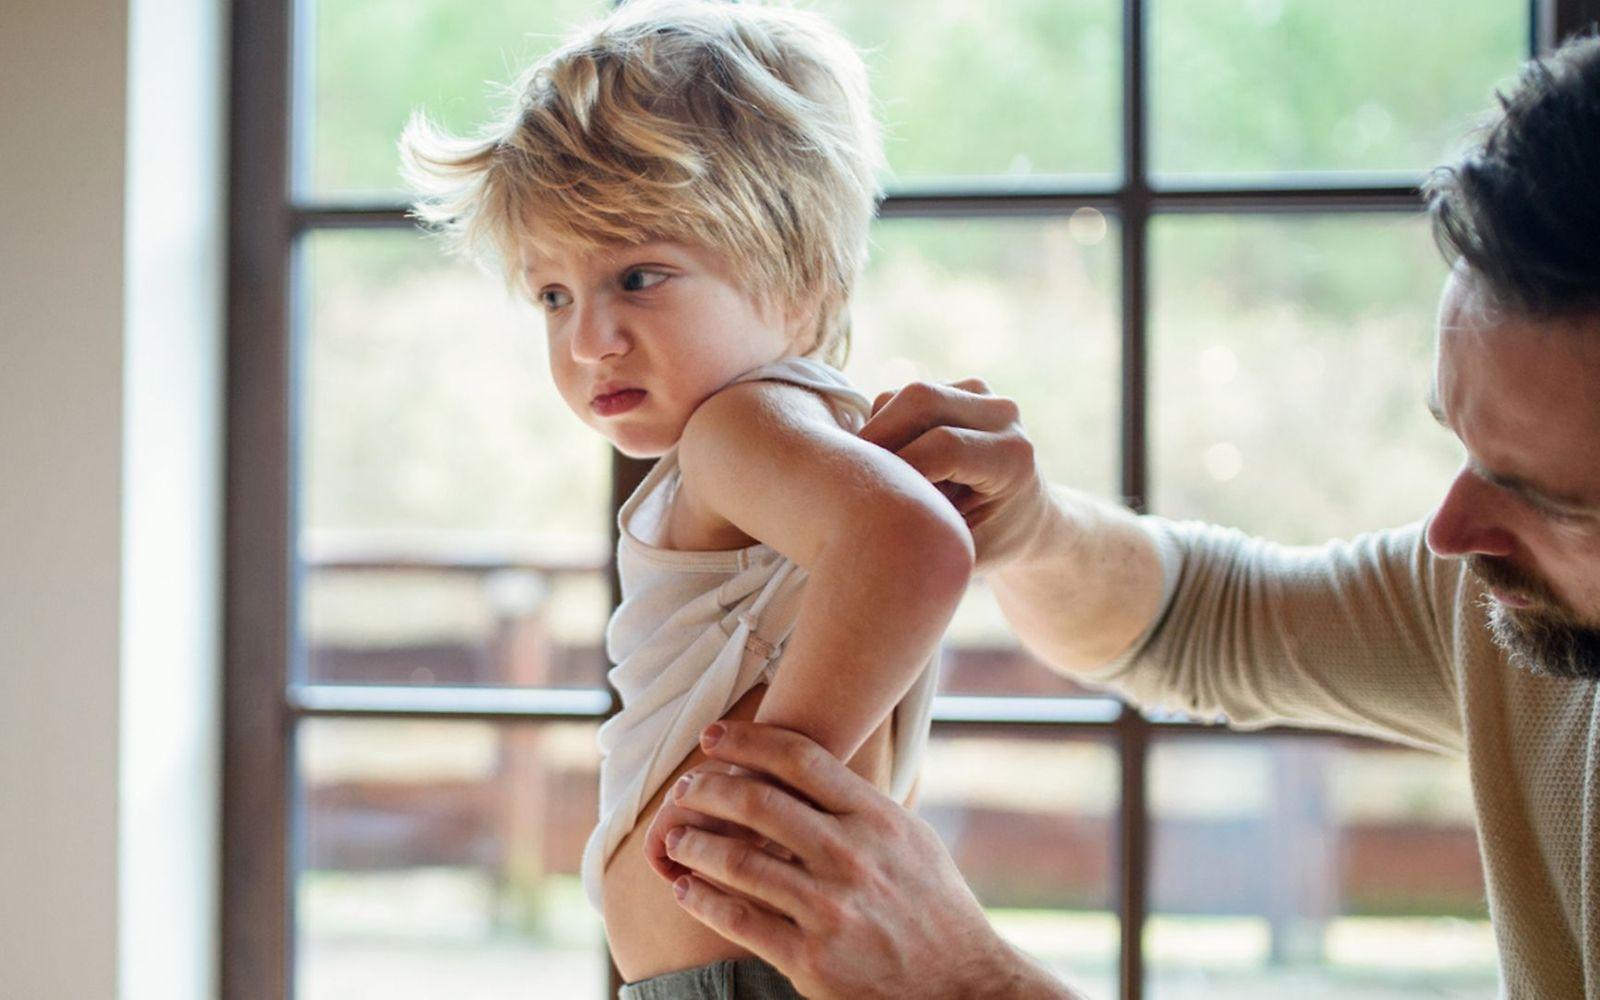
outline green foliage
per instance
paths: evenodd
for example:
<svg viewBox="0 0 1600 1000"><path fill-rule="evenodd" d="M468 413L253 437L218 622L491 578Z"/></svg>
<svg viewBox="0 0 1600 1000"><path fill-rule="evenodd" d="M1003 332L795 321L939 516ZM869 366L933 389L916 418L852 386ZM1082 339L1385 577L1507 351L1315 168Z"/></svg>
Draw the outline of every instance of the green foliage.
<svg viewBox="0 0 1600 1000"><path fill-rule="evenodd" d="M1119 66L1118 5L1110 0L1013 0L998 4L984 0L830 0L809 5L831 18L866 50L875 94L883 107L891 167L898 178L958 174L1112 173L1117 170Z"/></svg>
<svg viewBox="0 0 1600 1000"><path fill-rule="evenodd" d="M877 249L856 303L857 330L850 367L851 376L869 393L897 386L912 377L946 381L977 375L1022 404L1026 425L1050 474L1105 496L1117 497L1116 428L1118 342L1114 308L1117 259L1114 233L1087 247L1074 239L1064 219L898 220L880 223L875 235Z"/></svg>
<svg viewBox="0 0 1600 1000"><path fill-rule="evenodd" d="M406 119L418 106L457 133L472 132L503 104L500 91L525 66L556 44L568 27L606 9L602 0L475 0L470 4L423 0L386 0L382 4L357 0L321 0L314 7L316 18L311 116L312 190L319 195L359 191L395 191L398 187L396 140Z"/></svg>
<svg viewBox="0 0 1600 1000"><path fill-rule="evenodd" d="M1152 166L1159 172L1427 169L1447 155L1476 116L1491 104L1491 88L1512 73L1527 51L1529 4L1515 0L1338 0L1152 0Z"/></svg>
<svg viewBox="0 0 1600 1000"><path fill-rule="evenodd" d="M1515 0L1340 0L1150 0L1152 165L1161 172L1426 169L1447 154L1526 53L1528 4ZM1003 174L1118 173L1121 5L1113 0L815 0L807 5L833 19L865 50L884 118L891 166L900 180L946 175ZM395 0L382 4L326 0L316 7L311 163L314 192L397 191L395 139L408 114L419 105L456 131L470 131L487 118L516 72L553 46L567 27L607 9L601 0L486 0L463 6L432 0Z"/></svg>
<svg viewBox="0 0 1600 1000"><path fill-rule="evenodd" d="M1421 221L1342 215L1330 218L1186 217L1161 220L1152 233L1154 312L1151 348L1154 509L1166 514L1218 521L1291 543L1309 543L1410 521L1426 513L1437 500L1459 458L1454 442L1427 415L1421 398L1431 370L1433 307L1445 270Z"/></svg>
<svg viewBox="0 0 1600 1000"><path fill-rule="evenodd" d="M512 299L491 278L443 259L434 245L405 232L320 233L309 243L308 271L314 277L305 365L305 522L312 530L448 533L537 538L559 550L605 537L608 448L567 410L546 375L542 322L529 305Z"/></svg>

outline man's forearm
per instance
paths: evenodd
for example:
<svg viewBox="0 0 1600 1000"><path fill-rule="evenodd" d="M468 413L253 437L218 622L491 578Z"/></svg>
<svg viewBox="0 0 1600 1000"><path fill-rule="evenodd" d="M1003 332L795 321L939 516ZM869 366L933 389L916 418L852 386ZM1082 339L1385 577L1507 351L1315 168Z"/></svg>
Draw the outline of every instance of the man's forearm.
<svg viewBox="0 0 1600 1000"><path fill-rule="evenodd" d="M1030 955L1008 944L1001 953L996 954L989 974L963 987L960 994L963 1000L1083 1000L1082 995L1070 988Z"/></svg>
<svg viewBox="0 0 1600 1000"><path fill-rule="evenodd" d="M1001 610L1025 646L1047 663L1065 671L1089 669L1121 654L1145 631L1158 612L1163 588L1161 557L1154 542L1130 512L1077 491L1052 486L1050 513L1039 525L1023 556L994 571L989 578Z"/></svg>

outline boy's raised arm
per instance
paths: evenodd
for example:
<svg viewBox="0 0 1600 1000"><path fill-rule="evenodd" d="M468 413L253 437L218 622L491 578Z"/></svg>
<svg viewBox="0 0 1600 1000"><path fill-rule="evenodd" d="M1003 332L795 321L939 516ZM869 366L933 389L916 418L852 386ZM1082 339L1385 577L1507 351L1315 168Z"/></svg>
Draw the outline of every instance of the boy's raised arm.
<svg viewBox="0 0 1600 1000"><path fill-rule="evenodd" d="M780 670L766 694L755 719L802 732L843 760L851 757L909 688L936 647L970 577L974 558L971 537L960 515L922 476L894 455L840 428L821 400L808 391L784 384L756 382L731 386L700 405L683 433L679 454L686 496L795 561L811 576Z"/></svg>

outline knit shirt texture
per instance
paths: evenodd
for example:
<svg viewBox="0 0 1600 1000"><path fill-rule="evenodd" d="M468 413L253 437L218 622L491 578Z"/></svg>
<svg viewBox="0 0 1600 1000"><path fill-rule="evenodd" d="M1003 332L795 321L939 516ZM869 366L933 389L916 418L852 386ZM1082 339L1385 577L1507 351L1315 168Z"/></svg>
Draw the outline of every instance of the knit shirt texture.
<svg viewBox="0 0 1600 1000"><path fill-rule="evenodd" d="M1490 909L1506 997L1600 999L1600 821L1596 783L1600 770L1600 709L1595 682L1539 675L1511 665L1487 631L1487 592L1461 561L1432 555L1421 523L1312 548L1281 547L1227 528L1142 518L1162 554L1168 595L1155 624L1127 654L1085 676L1115 688L1140 706L1174 710L1244 728L1285 725L1333 729L1464 757L1469 768Z"/></svg>

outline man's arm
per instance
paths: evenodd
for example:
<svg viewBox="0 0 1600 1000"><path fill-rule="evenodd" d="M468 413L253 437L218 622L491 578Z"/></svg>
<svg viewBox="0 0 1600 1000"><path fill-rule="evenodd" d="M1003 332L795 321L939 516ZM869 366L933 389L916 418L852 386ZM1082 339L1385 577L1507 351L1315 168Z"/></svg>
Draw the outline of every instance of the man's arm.
<svg viewBox="0 0 1600 1000"><path fill-rule="evenodd" d="M1121 655L1150 628L1165 599L1165 568L1156 541L1131 512L1082 493L1057 486L1051 488L1039 529L1041 537L1025 549L1023 555L1000 567L988 577L999 606L1021 642L1045 663L1069 672L1096 667Z"/></svg>
<svg viewBox="0 0 1600 1000"><path fill-rule="evenodd" d="M1111 685L1133 701L1248 728L1280 724L1335 729L1447 752L1460 752L1464 735L1450 635L1458 614L1475 610L1462 593L1462 563L1437 560L1427 548L1421 523L1304 548L1279 545L1227 528L1197 523L1154 522L1181 559L1174 592L1159 625L1135 653L1082 673L1090 681Z"/></svg>
<svg viewBox="0 0 1600 1000"><path fill-rule="evenodd" d="M918 997L940 1000L1072 1000L1078 996L1031 958L999 938L932 829L800 734L752 723L725 722L708 727L701 748L714 759L766 777L697 773L673 792L683 806L703 814L746 825L788 849L793 857L779 858L744 841L689 827L673 831L670 852L674 860L695 872L675 883L680 905L709 927L779 968L806 997L859 999ZM712 881L743 894L722 891Z"/></svg>
<svg viewBox="0 0 1600 1000"><path fill-rule="evenodd" d="M981 568L988 569L1003 611L1029 648L1054 667L1115 688L1134 701L1246 726L1282 724L1328 727L1445 750L1459 748L1461 721L1444 620L1462 608L1460 564L1432 559L1417 526L1306 550L1279 546L1219 527L1138 518L1082 494L1045 486L1011 401L990 396L981 381L937 387L915 385L881 398L863 436L895 450L950 495L972 529Z"/></svg>

